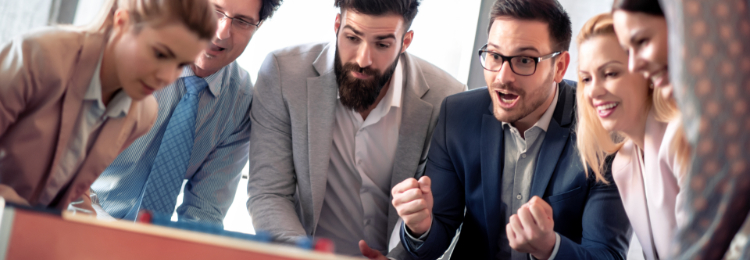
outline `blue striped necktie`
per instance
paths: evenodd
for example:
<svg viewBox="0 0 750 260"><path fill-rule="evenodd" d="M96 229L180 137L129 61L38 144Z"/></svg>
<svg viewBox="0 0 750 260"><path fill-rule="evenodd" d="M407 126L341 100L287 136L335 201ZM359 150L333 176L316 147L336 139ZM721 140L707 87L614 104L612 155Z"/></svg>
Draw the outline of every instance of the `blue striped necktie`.
<svg viewBox="0 0 750 260"><path fill-rule="evenodd" d="M187 92L181 99L169 120L158 151L147 180L142 202L142 208L158 213L171 215L175 207L176 201L186 172L194 141L195 125L200 92L207 87L207 82L202 78L195 76L183 77Z"/></svg>

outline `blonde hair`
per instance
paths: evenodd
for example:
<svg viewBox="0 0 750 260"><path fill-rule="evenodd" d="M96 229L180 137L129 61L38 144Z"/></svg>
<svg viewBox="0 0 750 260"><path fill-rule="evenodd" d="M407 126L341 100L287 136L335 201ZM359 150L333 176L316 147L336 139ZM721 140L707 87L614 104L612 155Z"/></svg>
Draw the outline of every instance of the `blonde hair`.
<svg viewBox="0 0 750 260"><path fill-rule="evenodd" d="M608 183L604 175L607 157L620 150L625 140L624 136L617 133L611 133L604 128L599 120L594 108L585 99L584 95L582 78L579 77L576 97L578 106L577 141L577 147L583 164L591 167L597 181ZM592 18L586 22L577 37L578 46L588 40L598 36L607 36L616 37L612 17L610 13L603 13ZM669 122L679 117L679 111L673 99L666 100L659 92L649 88L649 93L646 97L648 109L653 109L656 120L663 122ZM684 136L684 132L680 130L671 144L677 153L677 163L685 166L689 153L689 146ZM589 173L588 167L584 167L587 177ZM647 88L650 86L642 86Z"/></svg>
<svg viewBox="0 0 750 260"><path fill-rule="evenodd" d="M92 23L84 27L85 30L92 32L109 33L113 27L115 14L118 9L123 9L127 11L130 17L132 25L137 30L145 24L148 23L155 26L163 25L172 22L179 22L183 24L191 31L195 32L201 39L210 41L214 36L217 28L217 20L214 7L206 0L107 0Z"/></svg>

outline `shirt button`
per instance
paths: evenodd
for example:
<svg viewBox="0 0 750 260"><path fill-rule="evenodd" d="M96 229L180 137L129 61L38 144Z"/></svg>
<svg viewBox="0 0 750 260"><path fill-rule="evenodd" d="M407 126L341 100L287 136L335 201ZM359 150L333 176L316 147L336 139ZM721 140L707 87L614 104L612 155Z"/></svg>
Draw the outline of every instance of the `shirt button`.
<svg viewBox="0 0 750 260"><path fill-rule="evenodd" d="M521 157L525 159L526 158L526 154L522 154Z"/></svg>
<svg viewBox="0 0 750 260"><path fill-rule="evenodd" d="M523 199L522 198L522 195L520 194L519 194L515 197L519 200Z"/></svg>

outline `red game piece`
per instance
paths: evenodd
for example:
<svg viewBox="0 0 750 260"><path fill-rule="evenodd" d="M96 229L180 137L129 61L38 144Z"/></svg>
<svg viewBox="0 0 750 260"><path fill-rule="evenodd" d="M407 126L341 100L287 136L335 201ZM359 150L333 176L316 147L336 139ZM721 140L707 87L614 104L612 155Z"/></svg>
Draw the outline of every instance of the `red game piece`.
<svg viewBox="0 0 750 260"><path fill-rule="evenodd" d="M327 253L334 253L335 244L329 239L324 238L320 238L316 240L314 248L315 251Z"/></svg>

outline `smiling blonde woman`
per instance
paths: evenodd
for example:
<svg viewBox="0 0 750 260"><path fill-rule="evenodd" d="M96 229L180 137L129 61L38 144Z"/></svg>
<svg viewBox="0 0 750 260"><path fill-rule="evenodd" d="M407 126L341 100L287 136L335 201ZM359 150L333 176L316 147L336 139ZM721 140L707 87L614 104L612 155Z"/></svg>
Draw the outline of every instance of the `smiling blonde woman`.
<svg viewBox="0 0 750 260"><path fill-rule="evenodd" d="M668 249L682 213L681 180L684 170L678 160L673 142L679 129L679 123L667 123L676 113L667 103L661 91L654 91L652 83L639 73L628 71L628 55L619 45L610 14L601 14L589 20L582 29L577 39L579 48L579 81L577 93L579 122L577 128L577 142L582 161L588 164L598 179L603 181L605 172L611 170L614 181L618 188L626 213L643 248L645 259L657 259L668 254ZM610 170L605 168L607 157L616 154Z"/></svg>

